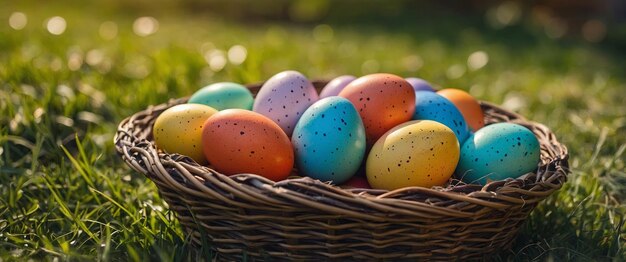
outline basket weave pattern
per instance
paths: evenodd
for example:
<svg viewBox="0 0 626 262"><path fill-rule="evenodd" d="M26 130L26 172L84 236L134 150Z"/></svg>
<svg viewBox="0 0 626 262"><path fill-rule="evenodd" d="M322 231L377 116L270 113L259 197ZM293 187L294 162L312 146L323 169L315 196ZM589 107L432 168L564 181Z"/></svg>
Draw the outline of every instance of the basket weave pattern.
<svg viewBox="0 0 626 262"><path fill-rule="evenodd" d="M171 106L186 102L186 99L177 99L139 112L121 122L114 140L118 153L129 166L152 180L195 244L200 245L203 239L217 252L219 260L240 260L244 255L250 258L277 260L373 260L430 259L441 260L481 258L508 248L514 239L520 226L537 204L565 183L568 171L568 151L544 125L528 121L520 116L488 103L481 102L486 124L508 122L520 124L530 129L539 139L541 146L541 163L537 172L527 174L521 178L492 182L484 186L463 184L455 180L445 187L424 188L418 187L405 188L392 191L369 189L343 189L309 178L296 178L275 182L253 174L226 176L208 167L198 165L188 157L157 151L152 141L152 126L157 116ZM247 86L256 94L261 84ZM326 82L314 82L319 89Z"/></svg>

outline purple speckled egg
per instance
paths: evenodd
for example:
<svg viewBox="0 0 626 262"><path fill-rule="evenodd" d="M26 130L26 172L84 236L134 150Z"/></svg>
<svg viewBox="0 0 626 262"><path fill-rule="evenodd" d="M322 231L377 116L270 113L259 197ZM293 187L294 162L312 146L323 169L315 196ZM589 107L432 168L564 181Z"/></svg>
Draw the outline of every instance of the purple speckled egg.
<svg viewBox="0 0 626 262"><path fill-rule="evenodd" d="M406 81L412 86L415 91L428 91L435 92L434 88L432 87L430 83L422 79L418 78L410 77L412 78L405 78Z"/></svg>
<svg viewBox="0 0 626 262"><path fill-rule="evenodd" d="M320 99L332 96L337 96L343 89L346 86L351 82L356 79L356 77L351 75L344 75L335 78L328 83L322 90L320 93Z"/></svg>
<svg viewBox="0 0 626 262"><path fill-rule="evenodd" d="M257 94L253 107L253 111L264 115L278 124L288 136L291 136L296 124L306 109L318 100L318 95L312 83L303 75L296 71L284 71L273 76L265 82Z"/></svg>

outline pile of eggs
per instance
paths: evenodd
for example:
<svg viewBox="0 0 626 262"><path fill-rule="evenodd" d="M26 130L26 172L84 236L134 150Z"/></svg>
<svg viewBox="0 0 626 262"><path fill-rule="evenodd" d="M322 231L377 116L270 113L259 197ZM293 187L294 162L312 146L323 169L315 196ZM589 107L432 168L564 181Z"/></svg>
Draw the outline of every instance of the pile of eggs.
<svg viewBox="0 0 626 262"><path fill-rule="evenodd" d="M286 179L293 174L296 166L298 176L307 176L338 185L392 190L412 186L430 187L446 185L452 176L467 183L484 184L490 181L517 177L536 170L540 156L539 142L533 133L523 126L511 123L500 123L484 126L484 115L477 100L464 91L456 89L434 90L428 82L417 78L404 79L396 75L381 73L359 77L349 76L337 77L328 83L319 94L309 80L298 71L284 71L272 77L264 83L255 98L247 88L239 84L226 82L213 84L201 89L191 96L187 104L174 105L159 115L153 126L153 137L158 148L169 153L176 153L188 156L200 164L207 165L226 175L245 173L256 174L275 181Z"/></svg>

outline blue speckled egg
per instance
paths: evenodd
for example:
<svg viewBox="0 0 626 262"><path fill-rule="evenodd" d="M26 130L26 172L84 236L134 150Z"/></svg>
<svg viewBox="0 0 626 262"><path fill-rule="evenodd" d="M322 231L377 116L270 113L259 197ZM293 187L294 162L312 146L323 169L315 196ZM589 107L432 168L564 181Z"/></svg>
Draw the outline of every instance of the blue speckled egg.
<svg viewBox="0 0 626 262"><path fill-rule="evenodd" d="M299 119L306 109L319 99L316 89L306 77L297 71L284 71L273 76L264 83L257 95L253 105L253 111L261 114L269 118L279 125L288 136L291 136L294 128Z"/></svg>
<svg viewBox="0 0 626 262"><path fill-rule="evenodd" d="M520 125L511 123L498 123L483 127L467 139L461 148L461 156L455 173L457 177L468 183L486 184L488 181L501 180L508 178L516 178L533 171L537 169L538 163L540 159L540 145L535 135L528 129Z"/></svg>
<svg viewBox="0 0 626 262"><path fill-rule="evenodd" d="M221 82L209 85L195 92L189 99L188 103L193 104L202 104L210 106L218 110L231 109L236 108L240 109L251 110L254 101L252 93L244 86L236 83L226 82Z"/></svg>
<svg viewBox="0 0 626 262"><path fill-rule="evenodd" d="M340 184L348 180L359 168L365 154L366 142L364 125L357 111L350 101L344 98L334 96L319 100L306 110L295 127L292 139L297 166L301 174L323 181L331 181L335 184Z"/></svg>
<svg viewBox="0 0 626 262"><path fill-rule="evenodd" d="M453 130L460 144L464 142L470 134L470 130L463 117L463 116L453 103L436 93L428 91L416 91L416 107L412 120L433 120L441 123Z"/></svg>

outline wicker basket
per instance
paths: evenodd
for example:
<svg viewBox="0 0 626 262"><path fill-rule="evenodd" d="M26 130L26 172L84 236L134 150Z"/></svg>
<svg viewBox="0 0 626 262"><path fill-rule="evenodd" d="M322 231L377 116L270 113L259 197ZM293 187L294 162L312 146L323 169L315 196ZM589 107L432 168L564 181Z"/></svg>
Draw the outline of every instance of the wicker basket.
<svg viewBox="0 0 626 262"><path fill-rule="evenodd" d="M224 175L208 167L198 165L188 157L157 151L152 141L151 129L156 117L167 108L187 100L177 99L139 112L121 122L114 140L118 153L129 166L151 179L157 186L162 197L166 200L195 245L201 245L203 239L217 252L218 260L240 260L244 257L265 260L400 260L431 259L440 260L482 258L509 248L523 222L538 203L564 184L568 171L568 153L566 147L558 142L552 132L544 125L528 121L520 116L488 103L482 102L486 124L501 122L513 122L527 127L535 133L541 143L541 163L536 173L530 173L520 178L492 182L484 186L462 184L454 180L446 187L423 188L419 187L404 188L392 191L367 189L344 189L306 177L274 182L254 174ZM248 86L254 94L258 91L260 84ZM319 89L325 82L318 81L313 84Z"/></svg>

